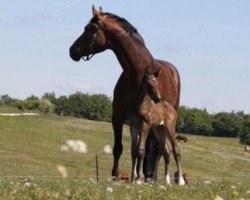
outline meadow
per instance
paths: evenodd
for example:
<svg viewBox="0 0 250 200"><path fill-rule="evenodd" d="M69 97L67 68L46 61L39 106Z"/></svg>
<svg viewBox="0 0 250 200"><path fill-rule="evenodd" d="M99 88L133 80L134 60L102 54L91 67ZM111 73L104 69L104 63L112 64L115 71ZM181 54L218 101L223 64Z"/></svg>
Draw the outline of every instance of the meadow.
<svg viewBox="0 0 250 200"><path fill-rule="evenodd" d="M187 143L179 143L182 155L182 168L188 175L189 184L184 186L176 186L174 183L173 175L176 168L173 157L171 157L171 186L163 186L163 160L161 160L157 184L151 185L147 184L135 185L127 183L114 184L111 179L112 158L112 154L104 154L103 149L106 144L113 145L113 136L112 125L109 123L93 121L71 117L62 117L51 114L40 114L37 116L0 116L0 200L11 199L198 199L250 199L250 154L245 153L243 149L244 145L239 144L239 139L235 138L221 138L186 135L189 138ZM130 136L128 127L124 126L123 142L124 148L120 163L120 172L130 172L131 165L130 152ZM83 140L87 145L87 153L81 154L73 151L63 152L59 148L69 140ZM99 168L99 182L96 181L96 155L98 156ZM65 175L58 171L58 166L62 166L67 171ZM7 112L7 109L0 110L0 112Z"/></svg>

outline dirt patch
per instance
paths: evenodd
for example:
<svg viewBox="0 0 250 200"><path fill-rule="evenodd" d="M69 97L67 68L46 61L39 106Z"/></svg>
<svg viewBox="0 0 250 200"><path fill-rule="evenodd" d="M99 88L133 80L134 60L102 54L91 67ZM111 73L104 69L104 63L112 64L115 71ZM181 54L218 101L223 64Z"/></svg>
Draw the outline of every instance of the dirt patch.
<svg viewBox="0 0 250 200"><path fill-rule="evenodd" d="M0 113L0 116L36 116L40 114L37 113Z"/></svg>

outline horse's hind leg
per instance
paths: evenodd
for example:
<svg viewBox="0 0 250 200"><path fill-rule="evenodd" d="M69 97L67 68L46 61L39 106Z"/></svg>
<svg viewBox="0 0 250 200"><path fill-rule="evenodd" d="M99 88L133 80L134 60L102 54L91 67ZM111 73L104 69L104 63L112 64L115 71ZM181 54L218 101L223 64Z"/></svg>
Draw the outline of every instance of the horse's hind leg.
<svg viewBox="0 0 250 200"><path fill-rule="evenodd" d="M148 181L152 183L156 182L157 178L157 172L160 159L162 155L162 153L159 147L159 145L158 141L153 132L153 129L150 129L149 134L147 138L145 149L145 152L146 154L144 158L143 165L143 172L145 177L145 181Z"/></svg>

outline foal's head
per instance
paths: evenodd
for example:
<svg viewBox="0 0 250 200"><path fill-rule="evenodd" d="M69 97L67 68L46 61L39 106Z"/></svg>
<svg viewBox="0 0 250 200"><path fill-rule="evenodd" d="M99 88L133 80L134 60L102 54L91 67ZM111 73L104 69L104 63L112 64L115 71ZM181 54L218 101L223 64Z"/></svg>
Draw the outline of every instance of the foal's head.
<svg viewBox="0 0 250 200"><path fill-rule="evenodd" d="M142 84L144 84L146 91L146 92L149 96L155 103L159 103L161 99L161 97L160 93L158 89L158 83L157 78L160 72L160 70L154 73L150 74L149 74L147 70L146 72L143 79Z"/></svg>

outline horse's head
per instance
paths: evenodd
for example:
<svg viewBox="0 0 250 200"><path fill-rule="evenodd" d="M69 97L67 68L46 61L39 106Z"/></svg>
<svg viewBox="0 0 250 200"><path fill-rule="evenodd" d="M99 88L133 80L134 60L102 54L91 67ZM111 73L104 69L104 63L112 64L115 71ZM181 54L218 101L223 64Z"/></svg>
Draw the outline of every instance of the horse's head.
<svg viewBox="0 0 250 200"><path fill-rule="evenodd" d="M158 87L158 83L157 78L159 75L161 69L157 70L159 71L149 74L147 70L143 79L143 84L147 87L145 88L147 93L154 102L156 103L160 102L161 98L160 91L159 93Z"/></svg>
<svg viewBox="0 0 250 200"><path fill-rule="evenodd" d="M103 31L101 19L105 17L105 14L103 13L101 7L98 12L93 5L92 9L93 17L90 21L85 27L84 31L80 37L74 42L70 48L70 57L75 61L79 61L82 57L84 60L88 60L95 54L101 52L107 49L106 45L107 41L105 35Z"/></svg>

